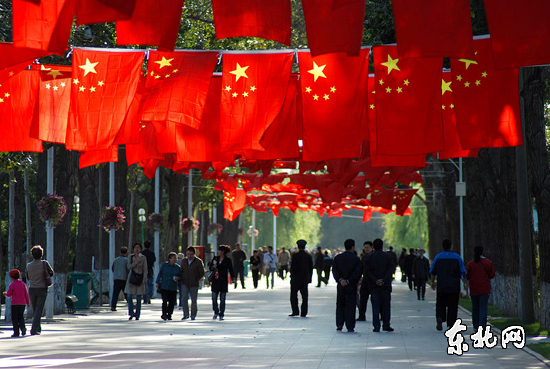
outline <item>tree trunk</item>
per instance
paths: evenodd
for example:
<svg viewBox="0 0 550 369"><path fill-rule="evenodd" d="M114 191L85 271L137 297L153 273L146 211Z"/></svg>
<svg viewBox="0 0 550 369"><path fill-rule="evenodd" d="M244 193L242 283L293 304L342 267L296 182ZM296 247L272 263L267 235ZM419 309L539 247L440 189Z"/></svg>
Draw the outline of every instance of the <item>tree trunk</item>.
<svg viewBox="0 0 550 369"><path fill-rule="evenodd" d="M21 171L15 171L15 175L14 192L15 196L14 203L15 206L14 213L15 220L14 225L14 266L20 270L23 270L23 264L26 264L27 260L26 253L23 249L24 237L23 238L24 221L23 210L25 205L24 202L24 186L23 175Z"/></svg>
<svg viewBox="0 0 550 369"><path fill-rule="evenodd" d="M137 165L133 165L128 169L130 173L128 182L130 197L129 205L126 214L127 217L128 241L127 245L130 246L134 244L138 238L136 237L137 213L137 181L138 169ZM146 217L148 214L146 211Z"/></svg>
<svg viewBox="0 0 550 369"><path fill-rule="evenodd" d="M538 237L540 268L540 299L539 320L543 329L550 329L550 175L549 158L545 133L546 128L544 116L545 94L545 82L542 76L542 68L524 68L522 72L524 77L524 85L522 93L525 103L524 109L525 113L525 131L528 166L531 193L534 198L539 220Z"/></svg>
<svg viewBox="0 0 550 369"><path fill-rule="evenodd" d="M128 200L128 184L127 180L128 172L128 165L126 159L125 150L121 147L119 147L119 161L115 165L115 206L120 206L125 210L126 220L124 225L124 229L115 232L115 245L124 245L128 240L128 236L133 230L129 228L129 217L131 217Z"/></svg>
<svg viewBox="0 0 550 369"><path fill-rule="evenodd" d="M446 217L445 206L444 183L443 179L444 173L441 164L438 160L434 159L431 165L425 170L421 172L423 176L428 220L428 232L429 236L428 249L429 258L432 259L441 251L441 246L443 239L448 238L445 232L445 221ZM407 248L414 247L411 245L402 245Z"/></svg>
<svg viewBox="0 0 550 369"><path fill-rule="evenodd" d="M26 269L26 266L28 259L26 256L31 247L32 241L32 222L31 199L30 191L29 187L28 168L24 168L24 193L25 203L26 243L26 247L22 256L21 273L24 274Z"/></svg>
<svg viewBox="0 0 550 369"><path fill-rule="evenodd" d="M47 180L43 180L47 177L47 149L43 152L38 154L38 165L37 178L40 179L36 181L36 199L40 200L46 195L47 189ZM30 245L27 249L27 259L31 261L30 250L33 245L46 245L46 235L45 224L39 220L38 210L35 214L34 221L35 226L34 231L34 243Z"/></svg>
<svg viewBox="0 0 550 369"><path fill-rule="evenodd" d="M54 267L55 273L54 281L55 285L54 308L54 314L61 314L65 312L65 299L67 287L67 278L69 271L70 262L69 258L71 246L71 229L74 211L74 200L75 192L78 181L78 170L79 156L78 152L71 151L67 151L63 146L59 146L56 156L57 170L56 193L64 198L67 209L66 215L61 223L54 230L55 263Z"/></svg>
<svg viewBox="0 0 550 369"><path fill-rule="evenodd" d="M100 216L96 191L96 187L98 175L98 170L94 167L87 167L79 170L78 175L80 202L79 221L78 228L77 245L75 253L74 272L92 272L92 256L97 248L98 238L98 230L97 226L99 222Z"/></svg>
<svg viewBox="0 0 550 369"><path fill-rule="evenodd" d="M168 219L166 233L166 239L164 247L164 254L162 255L160 260L164 260L168 253L173 251L178 252L180 237L179 239L180 231L180 216L179 212L180 204L182 201L181 195L184 182L184 176L171 171L167 176L168 182L168 192L169 204ZM182 244L186 244L186 240L184 239Z"/></svg>

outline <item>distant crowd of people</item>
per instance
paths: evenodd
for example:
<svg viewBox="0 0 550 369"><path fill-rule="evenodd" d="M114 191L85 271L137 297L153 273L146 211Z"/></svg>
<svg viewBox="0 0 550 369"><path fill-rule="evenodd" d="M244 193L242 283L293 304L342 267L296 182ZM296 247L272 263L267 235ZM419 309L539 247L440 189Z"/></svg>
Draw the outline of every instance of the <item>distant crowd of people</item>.
<svg viewBox="0 0 550 369"><path fill-rule="evenodd" d="M336 325L338 332L345 326L348 332L354 332L356 321L365 321L369 296L371 300L373 332L391 331L391 292L397 266L401 269L401 281L408 284L410 291L416 290L417 300L424 300L427 282L436 292L436 330L443 330L443 323L452 328L456 320L460 295L469 292L472 303L472 319L475 330L487 325L487 306L491 288L490 281L496 274L491 261L484 256L482 246L475 247L473 259L465 267L461 256L452 251L451 240L442 241L443 252L437 254L430 265L423 249L403 249L398 258L392 247L385 251L383 240L365 241L358 256L353 238L344 241L344 252L337 249L331 252L318 247L314 254L306 250L307 240L298 240L292 253L283 247L275 253L271 245L253 251L249 261L254 289L258 288L258 282L265 275L267 289L273 289L275 276L285 281L290 273L290 291L291 317L308 315L308 285L312 282L313 270L317 270L317 287L329 285L330 273L337 284ZM198 312L197 301L199 287L203 278L211 288L213 319L224 320L228 288L230 283L245 289L245 262L247 255L237 243L233 251L227 244L217 247L217 254L206 267L193 247L188 247L185 255L171 252L166 262L162 263L154 282L155 255L150 242L146 240L144 250L139 242L134 244L129 256L127 247L122 247L112 266L114 280L111 308L114 312L122 291L127 301L129 320L139 320L142 302L150 305L155 286L162 299L161 320L172 320L179 293L180 307L183 312L182 320L195 320ZM15 337L26 335L24 312L26 306L32 306L34 312L31 335L41 334L41 316L54 272L50 264L43 259L43 247L36 245L31 250L33 260L26 267L27 286L21 279L21 272L15 268L9 272L12 283L4 294L11 299L12 320ZM303 299L300 307L298 295ZM356 308L360 313L356 319Z"/></svg>

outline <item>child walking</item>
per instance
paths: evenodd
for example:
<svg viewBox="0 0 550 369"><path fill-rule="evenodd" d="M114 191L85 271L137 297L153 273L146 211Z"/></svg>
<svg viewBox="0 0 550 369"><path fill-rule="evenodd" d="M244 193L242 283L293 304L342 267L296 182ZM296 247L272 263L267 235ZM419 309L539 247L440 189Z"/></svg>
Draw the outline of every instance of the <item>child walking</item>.
<svg viewBox="0 0 550 369"><path fill-rule="evenodd" d="M14 333L11 337L20 337L20 331L22 336L26 336L26 331L24 315L25 307L30 305L30 300L26 284L19 279L21 275L19 269L14 269L9 272L10 277L12 281L8 289L4 294L7 297L11 297L11 307L12 321Z"/></svg>

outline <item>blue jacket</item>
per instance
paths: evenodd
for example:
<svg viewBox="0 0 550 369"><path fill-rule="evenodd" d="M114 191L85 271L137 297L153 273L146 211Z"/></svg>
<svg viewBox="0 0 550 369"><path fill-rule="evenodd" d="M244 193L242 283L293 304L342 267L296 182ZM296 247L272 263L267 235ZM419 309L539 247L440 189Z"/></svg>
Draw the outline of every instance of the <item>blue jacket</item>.
<svg viewBox="0 0 550 369"><path fill-rule="evenodd" d="M181 278L181 270L180 266L176 263L171 266L169 261L166 261L161 267L155 284L160 284L160 288L164 290L178 291L178 282L173 280L175 276Z"/></svg>
<svg viewBox="0 0 550 369"><path fill-rule="evenodd" d="M460 280L466 277L466 271L462 259L459 254L451 251L443 251L436 256L433 261L430 269L430 273L437 276L437 292L444 293L459 293L461 289Z"/></svg>

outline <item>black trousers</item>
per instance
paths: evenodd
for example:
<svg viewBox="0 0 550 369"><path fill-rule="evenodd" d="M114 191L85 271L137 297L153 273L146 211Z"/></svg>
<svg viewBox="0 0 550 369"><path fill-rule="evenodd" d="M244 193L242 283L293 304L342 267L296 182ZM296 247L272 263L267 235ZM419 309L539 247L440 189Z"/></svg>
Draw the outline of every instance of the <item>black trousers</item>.
<svg viewBox="0 0 550 369"><path fill-rule="evenodd" d="M417 290L417 295L418 299L422 298L423 299L425 298L426 284L426 280L424 279L415 279L416 286Z"/></svg>
<svg viewBox="0 0 550 369"><path fill-rule="evenodd" d="M373 327L376 329L380 329L380 313L382 316L383 323L383 328L387 328L390 327L391 311L391 291L387 288L376 288L370 291L372 309L373 319Z"/></svg>
<svg viewBox="0 0 550 369"><path fill-rule="evenodd" d="M168 317L166 318L171 318L173 313L174 307L177 300L177 290L167 290L161 289L162 303L162 315Z"/></svg>
<svg viewBox="0 0 550 369"><path fill-rule="evenodd" d="M318 268L317 271L318 280L317 287L319 287L321 286L321 282L324 280L323 277L323 268Z"/></svg>
<svg viewBox="0 0 550 369"><path fill-rule="evenodd" d="M285 279L287 276L289 268L288 265L281 265L279 268L279 275L282 280L286 280Z"/></svg>
<svg viewBox="0 0 550 369"><path fill-rule="evenodd" d="M357 285L350 285L343 287L338 283L337 290L336 313L336 323L337 327L343 327L344 323L345 323L347 329L352 331L355 327L355 322L356 324L355 316L357 300Z"/></svg>
<svg viewBox="0 0 550 369"><path fill-rule="evenodd" d="M242 288L245 288L244 281L244 266L242 267L234 267L235 279L235 284L234 288L237 288L237 281L239 277L240 279Z"/></svg>
<svg viewBox="0 0 550 369"><path fill-rule="evenodd" d="M323 280L325 284L328 284L329 278L330 280L331 272L331 268L329 265L328 267L324 267L324 276Z"/></svg>
<svg viewBox="0 0 550 369"><path fill-rule="evenodd" d="M41 318L45 304L48 292L47 288L29 288L29 294L31 305L33 308L33 320L31 329L31 333L41 333Z"/></svg>
<svg viewBox="0 0 550 369"><path fill-rule="evenodd" d="M368 286L366 286L367 282L363 280L363 284L361 286L360 290L359 311L359 318L365 319L366 317L366 313L368 301L370 293Z"/></svg>
<svg viewBox="0 0 550 369"><path fill-rule="evenodd" d="M111 301L111 309L116 309L117 304L120 291L124 291L126 284L126 280L122 280L116 279L114 280L113 289L113 293ZM128 295L124 294L126 300L127 300L127 296Z"/></svg>
<svg viewBox="0 0 550 369"><path fill-rule="evenodd" d="M412 277L412 272L408 272L407 274L408 282L409 289L412 291L415 285L414 283L414 279Z"/></svg>
<svg viewBox="0 0 550 369"><path fill-rule="evenodd" d="M26 333L25 319L24 317L25 305L11 305L12 322L14 334L15 336L19 336L21 331L21 335L25 335Z"/></svg>
<svg viewBox="0 0 550 369"><path fill-rule="evenodd" d="M291 282L291 290L290 299L292 311L292 314L298 315L299 314L304 317L308 314L308 282ZM302 297L301 312L298 308L298 293L299 291Z"/></svg>
<svg viewBox="0 0 550 369"><path fill-rule="evenodd" d="M259 269L253 269L252 272L253 282L254 288L256 288L258 287L259 275Z"/></svg>
<svg viewBox="0 0 550 369"><path fill-rule="evenodd" d="M445 293L437 292L436 299L436 318L441 318L442 322L447 322L447 327L452 327L454 324L457 318L458 311L459 293Z"/></svg>

